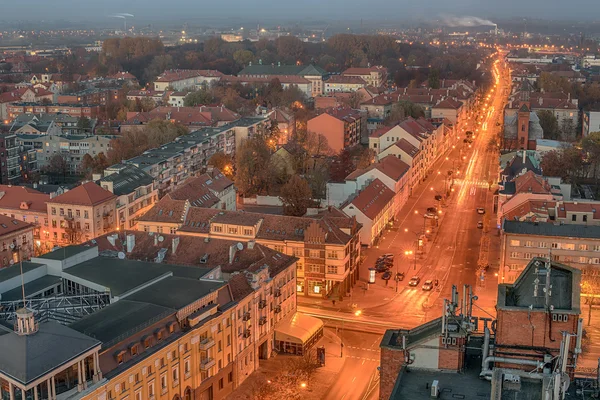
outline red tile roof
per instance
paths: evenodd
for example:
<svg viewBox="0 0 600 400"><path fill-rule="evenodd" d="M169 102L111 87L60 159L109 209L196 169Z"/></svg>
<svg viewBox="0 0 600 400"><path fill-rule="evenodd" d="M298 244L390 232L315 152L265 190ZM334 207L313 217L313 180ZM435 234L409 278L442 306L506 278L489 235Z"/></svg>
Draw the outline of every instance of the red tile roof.
<svg viewBox="0 0 600 400"><path fill-rule="evenodd" d="M369 137L374 138L379 138L389 131L395 127L393 126L384 126L372 132L369 136Z"/></svg>
<svg viewBox="0 0 600 400"><path fill-rule="evenodd" d="M271 75L265 78L259 77L238 76L237 79L238 82L254 83L262 83L269 84L273 79L277 79L282 84L307 84L311 82L307 79L301 76L293 75Z"/></svg>
<svg viewBox="0 0 600 400"><path fill-rule="evenodd" d="M325 113L338 119L344 121L353 121L361 118L361 112L348 107L337 107L339 108L328 109Z"/></svg>
<svg viewBox="0 0 600 400"><path fill-rule="evenodd" d="M532 171L527 171L526 173L514 179L515 185L515 193L524 193L547 194L551 194L551 187L549 183L542 177L536 174Z"/></svg>
<svg viewBox="0 0 600 400"><path fill-rule="evenodd" d="M216 70L169 70L164 72L154 82L173 82L181 80L186 79L197 77L220 77L224 75Z"/></svg>
<svg viewBox="0 0 600 400"><path fill-rule="evenodd" d="M450 98L446 98L434 106L435 108L450 109L458 109L462 107L462 103L459 101Z"/></svg>
<svg viewBox="0 0 600 400"><path fill-rule="evenodd" d="M50 196L33 189L20 186L0 185L0 209L29 210L42 213L47 213L47 207L46 202L50 200Z"/></svg>
<svg viewBox="0 0 600 400"><path fill-rule="evenodd" d="M374 163L363 169L356 170L347 176L345 180L354 180L373 170L378 170L390 178L395 181L399 181L402 177L411 167L398 158L393 155L388 155L378 162Z"/></svg>
<svg viewBox="0 0 600 400"><path fill-rule="evenodd" d="M403 138L393 144L399 148L411 157L413 158L418 154L420 150L405 139Z"/></svg>
<svg viewBox="0 0 600 400"><path fill-rule="evenodd" d="M359 209L367 218L374 220L379 213L385 208L387 204L391 202L394 196L394 192L390 189L378 179L375 179L355 197L348 203Z"/></svg>
<svg viewBox="0 0 600 400"><path fill-rule="evenodd" d="M370 75L372 71L373 72L377 72L384 73L388 72L383 67L377 66L373 66L375 67L364 67L366 68L357 67L349 68L342 72L342 75Z"/></svg>
<svg viewBox="0 0 600 400"><path fill-rule="evenodd" d="M17 232L17 231L29 229L34 230L34 225L8 217L9 216L0 215L0 237L3 237L5 235Z"/></svg>
<svg viewBox="0 0 600 400"><path fill-rule="evenodd" d="M367 82L365 80L358 76L333 75L324 83L329 84L358 84L367 85Z"/></svg>
<svg viewBox="0 0 600 400"><path fill-rule="evenodd" d="M94 206L116 198L114 194L109 191L104 189L95 183L93 182L87 182L68 191L48 201L50 203L79 205L90 206Z"/></svg>
<svg viewBox="0 0 600 400"><path fill-rule="evenodd" d="M128 72L125 72L121 71L109 76L109 78L113 79L132 80L137 80L137 78L132 74Z"/></svg>

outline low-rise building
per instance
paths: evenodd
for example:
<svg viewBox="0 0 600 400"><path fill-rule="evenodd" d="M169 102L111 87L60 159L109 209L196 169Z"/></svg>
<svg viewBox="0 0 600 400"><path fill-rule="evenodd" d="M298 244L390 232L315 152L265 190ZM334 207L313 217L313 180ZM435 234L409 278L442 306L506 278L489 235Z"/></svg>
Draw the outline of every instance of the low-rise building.
<svg viewBox="0 0 600 400"><path fill-rule="evenodd" d="M591 110L585 111L585 109L582 113L582 136L584 137L588 136L591 132L600 132L600 110Z"/></svg>
<svg viewBox="0 0 600 400"><path fill-rule="evenodd" d="M334 75L324 82L325 86L325 95L334 92L354 92L358 90L367 86L367 82L362 78L358 76L344 75Z"/></svg>
<svg viewBox="0 0 600 400"><path fill-rule="evenodd" d="M92 178L99 186L117 196L116 209L117 225L120 230L130 229L134 229L137 223L137 219L145 214L158 200L158 189L155 180L148 174L134 165L116 164L104 170L103 177L100 173Z"/></svg>
<svg viewBox="0 0 600 400"><path fill-rule="evenodd" d="M303 78L309 81L310 85L310 90L307 96L314 97L324 93L324 81L329 74L319 66L312 65L288 65L274 64L270 65L254 64L250 63L250 65L246 66L243 70L238 73L237 78L244 80L250 78L261 78L268 83L274 78L280 79L285 76L294 76Z"/></svg>
<svg viewBox="0 0 600 400"><path fill-rule="evenodd" d="M181 124L187 127L190 132L204 127L221 126L240 120L241 116L223 106L210 106L190 107L168 106L159 106L148 112L132 112L127 114L128 119L121 124L121 131L125 132L140 128L146 125L153 120L164 120Z"/></svg>
<svg viewBox="0 0 600 400"><path fill-rule="evenodd" d="M93 132L97 121L96 119L84 119L87 125L83 125L81 118L63 114L20 114L11 123L11 132L18 134L59 135L66 134L89 134Z"/></svg>
<svg viewBox="0 0 600 400"><path fill-rule="evenodd" d="M187 89L193 89L206 88L219 81L223 75L222 73L216 70L167 70L157 77L154 83L154 90L158 92L163 92L169 89L180 91Z"/></svg>
<svg viewBox="0 0 600 400"><path fill-rule="evenodd" d="M185 207L182 201L169 200L169 202L160 202L139 221L138 230L169 232L206 238L219 238L235 240L243 242L255 241L275 250L298 258L297 277L297 294L320 297L335 295L345 296L358 279L358 265L360 257L360 248L359 233L361 226L356 220L335 209L310 217L293 217L195 207Z"/></svg>
<svg viewBox="0 0 600 400"><path fill-rule="evenodd" d="M329 148L335 153L340 153L343 149L351 147L360 143L363 132L366 132L366 120L365 116L361 111L348 108L337 108L326 111L319 115L307 121L307 131L315 133L324 137L327 141Z"/></svg>
<svg viewBox="0 0 600 400"><path fill-rule="evenodd" d="M93 182L87 182L47 201L50 240L55 243L66 244L76 244L115 230L117 226L116 209L117 196Z"/></svg>
<svg viewBox="0 0 600 400"><path fill-rule="evenodd" d="M2 244L2 253L0 261L0 268L6 267L21 260L28 260L34 256L34 231L37 226L11 217L0 215L0 241Z"/></svg>
<svg viewBox="0 0 600 400"><path fill-rule="evenodd" d="M20 114L38 114L42 113L55 114L59 113L63 114L67 114L78 118L82 117L93 118L97 118L100 114L100 104L71 104L49 103L49 104L38 102L12 102L6 106L7 112L7 117L10 121Z"/></svg>
<svg viewBox="0 0 600 400"><path fill-rule="evenodd" d="M35 241L35 252L39 251L47 247L50 237L48 229L49 226L47 208L46 202L50 200L50 196L33 189L20 186L6 185L0 185L0 214L16 220L26 222L33 225L33 238Z"/></svg>
<svg viewBox="0 0 600 400"><path fill-rule="evenodd" d="M375 66L371 67L367 67L363 68L359 67L351 68L344 70L342 73L343 76L357 77L362 79L367 82L368 85L377 88L387 84L387 78L388 76L386 67L381 66Z"/></svg>

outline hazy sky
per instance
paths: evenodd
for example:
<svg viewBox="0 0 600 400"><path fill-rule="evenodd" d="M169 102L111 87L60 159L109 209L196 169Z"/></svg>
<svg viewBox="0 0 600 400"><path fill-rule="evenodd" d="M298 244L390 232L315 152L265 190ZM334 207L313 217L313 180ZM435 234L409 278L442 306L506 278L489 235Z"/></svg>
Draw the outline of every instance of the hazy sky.
<svg viewBox="0 0 600 400"><path fill-rule="evenodd" d="M15 18L24 20L41 19L49 20L62 19L98 20L104 18L109 22L111 13L132 13L140 20L167 18L181 18L182 23L189 19L221 17L264 19L280 18L288 20L293 19L377 19L382 18L404 20L418 18L437 17L447 14L458 16L469 15L492 19L496 17L532 17L583 20L600 20L600 0L400 0L377 0L373 1L357 0L231 0L216 1L194 0L32 0L26 1L0 0L0 20Z"/></svg>

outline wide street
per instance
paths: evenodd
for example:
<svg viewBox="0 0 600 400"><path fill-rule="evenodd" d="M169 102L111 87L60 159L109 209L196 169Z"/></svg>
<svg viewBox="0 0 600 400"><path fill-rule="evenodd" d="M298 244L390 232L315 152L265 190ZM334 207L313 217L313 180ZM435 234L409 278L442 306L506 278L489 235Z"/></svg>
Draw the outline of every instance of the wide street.
<svg viewBox="0 0 600 400"><path fill-rule="evenodd" d="M473 293L479 297L472 314L481 317L493 317L497 288L497 271L499 238L493 215L493 192L498 170L497 152L488 150L488 142L497 132L506 98L503 79L499 79L496 88L485 94L478 108L460 128L454 149L440 156L425 181L418 186L397 216L393 225L386 230L376 246L364 251L365 258L361 266L360 279L350 298L333 305L331 301L298 298L299 311L322 318L328 326L344 332L342 339L349 358L338 377L340 384L333 385L335 391L328 394L327 399L369 399L371 387L369 383L377 370L379 353L374 352L385 328L411 328L441 315L444 297L449 299L452 285L456 285L461 293L463 284L471 285ZM378 256L387 253L395 254L395 262L392 272L404 272L406 278L397 284L392 280L386 283L378 273L375 284L368 285L369 268L373 267ZM441 211L437 227L435 220L423 217L428 207L437 207ZM430 291L423 291L421 285L427 279L438 280L439 286ZM464 131L474 131L475 137L472 144L464 143ZM421 281L417 287L408 287L408 280L417 275ZM449 198L436 202L435 195L444 196L445 188L451 192ZM425 231L427 238L422 248L418 248L418 238ZM482 274L478 266L481 259L491 268ZM496 78L502 63L498 62L494 69ZM453 171L454 181L450 189L451 180L447 171ZM486 212L483 216L477 212L478 207L484 207ZM415 250L421 250L415 260ZM481 220L483 229L477 227ZM481 117L475 122L477 113Z"/></svg>

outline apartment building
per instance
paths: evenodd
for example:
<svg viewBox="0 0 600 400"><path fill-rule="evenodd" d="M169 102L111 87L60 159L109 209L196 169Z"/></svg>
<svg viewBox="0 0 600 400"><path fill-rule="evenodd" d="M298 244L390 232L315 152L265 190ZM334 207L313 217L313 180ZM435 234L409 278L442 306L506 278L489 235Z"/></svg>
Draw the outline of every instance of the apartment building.
<svg viewBox="0 0 600 400"><path fill-rule="evenodd" d="M49 225L48 229L49 239L55 243L68 244L80 243L114 230L117 226L116 208L117 196L109 191L92 182L87 182L47 201L47 205Z"/></svg>
<svg viewBox="0 0 600 400"><path fill-rule="evenodd" d="M501 235L502 245L499 281L507 283L513 282L532 258L537 257L550 258L554 261L570 265L586 272L586 270L592 271L600 268L600 226L595 225L563 224L559 223L504 220Z"/></svg>
<svg viewBox="0 0 600 400"><path fill-rule="evenodd" d="M361 111L348 108L338 108L329 110L307 121L307 130L322 136L326 139L329 147L334 153L339 153L344 149L356 145L360 143L363 131L366 132L366 117Z"/></svg>
<svg viewBox="0 0 600 400"><path fill-rule="evenodd" d="M40 248L46 248L49 239L47 206L46 203L51 197L34 189L19 186L5 185L0 185L0 214L15 220L22 221L33 225L33 240L35 241L36 251Z"/></svg>
<svg viewBox="0 0 600 400"><path fill-rule="evenodd" d="M121 86L114 87L94 87L73 93L63 93L58 95L57 102L61 104L98 104L102 106L105 106L123 101L126 97L125 89Z"/></svg>
<svg viewBox="0 0 600 400"><path fill-rule="evenodd" d="M0 214L0 241L2 244L2 250L0 262L0 268L5 268L20 260L27 260L34 256L34 233L35 225L6 216Z"/></svg>
<svg viewBox="0 0 600 400"><path fill-rule="evenodd" d="M432 109L431 117L434 118L447 119L457 126L461 121L462 123L464 119L465 109L462 102L455 100L451 98L446 98L435 105Z"/></svg>
<svg viewBox="0 0 600 400"><path fill-rule="evenodd" d="M309 217L293 217L195 207L187 207L181 202L170 200L166 202L160 202L139 221L138 229L150 232L169 229L173 233L183 236L188 235L206 238L219 238L237 240L243 242L254 241L282 253L297 257L297 293L301 295L323 297L334 295L345 296L358 279L358 264L360 256L360 246L359 233L361 226L356 220L333 208L324 213Z"/></svg>
<svg viewBox="0 0 600 400"><path fill-rule="evenodd" d="M593 132L600 132L600 112L597 108L596 110L582 111L582 137L586 137Z"/></svg>
<svg viewBox="0 0 600 400"><path fill-rule="evenodd" d="M217 126L222 126L239 120L242 116L222 106L179 107L181 106L159 106L147 112L131 112L127 114L127 120L121 124L121 132L125 132L141 128L154 120L164 120L181 124L187 127L190 132L206 127Z"/></svg>
<svg viewBox="0 0 600 400"><path fill-rule="evenodd" d="M121 232L100 237L84 245L74 246L34 259L34 263L25 263L26 296L68 295L73 302L81 296L103 298L99 308L80 307L59 325L53 315L45 322L35 322L34 310L22 309L10 314L9 320L17 320L16 328L33 328L26 332L19 331L0 336L0 347L14 356L0 367L1 394L10 398L17 392L21 397L95 399L223 399L258 367L258 359L269 357L279 328L287 332L294 327L289 319L295 315L295 259L254 243L244 246L234 241L212 239L208 242L198 238L148 234L143 232ZM21 301L20 279L11 279L15 272L15 266L0 271L0 294L3 299ZM44 379L22 373L21 357L35 357L43 371ZM42 354L35 354L27 345L13 347L16 339L24 336L35 349L43 349ZM53 334L52 349L42 345ZM48 269L60 280L49 278ZM153 262L143 261L153 256L159 257ZM22 323L23 313L28 318ZM73 355L85 351L82 356Z"/></svg>
<svg viewBox="0 0 600 400"><path fill-rule="evenodd" d="M0 182L3 184L16 184L22 181L23 178L28 178L28 175L38 170L37 157L36 153L28 149L22 149L15 134L0 134Z"/></svg>
<svg viewBox="0 0 600 400"><path fill-rule="evenodd" d="M310 80L301 76L293 75L272 75L268 77L241 76L228 78L230 83L236 82L244 86L265 86L276 79L280 84L282 89L297 88L302 94L308 98L310 98L314 92L312 88L313 82Z"/></svg>
<svg viewBox="0 0 600 400"><path fill-rule="evenodd" d="M269 120L265 117L255 117L253 118L243 118L230 124L219 127L205 128L190 133L158 148L148 150L139 156L125 161L126 164L132 164L143 170L158 181L159 197L173 190L187 179L206 168L209 158L218 151L227 154L234 154L235 150L245 138L250 137Z"/></svg>
<svg viewBox="0 0 600 400"><path fill-rule="evenodd" d="M93 119L89 120L89 127L81 127L79 123L80 118L69 115L59 114L21 114L14 119L11 123L11 132L18 134L60 135L63 134L84 134L93 132L97 120Z"/></svg>
<svg viewBox="0 0 600 400"><path fill-rule="evenodd" d="M54 114L59 113L77 117L97 118L100 113L100 104L67 104L53 103L49 104L26 102L18 102L16 103L11 103L6 106L7 114L7 118L11 120L21 114L36 114L45 113Z"/></svg>
<svg viewBox="0 0 600 400"><path fill-rule="evenodd" d="M99 174L93 176L93 180L101 187L117 196L116 208L117 220L117 225L120 230L130 229L134 229L137 223L137 219L143 215L158 201L158 190L155 180L150 175L133 165L117 164L104 170L103 176Z"/></svg>

